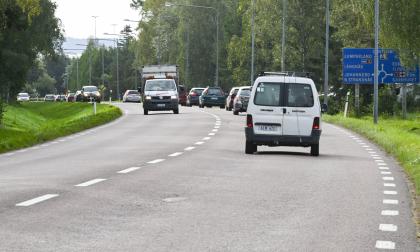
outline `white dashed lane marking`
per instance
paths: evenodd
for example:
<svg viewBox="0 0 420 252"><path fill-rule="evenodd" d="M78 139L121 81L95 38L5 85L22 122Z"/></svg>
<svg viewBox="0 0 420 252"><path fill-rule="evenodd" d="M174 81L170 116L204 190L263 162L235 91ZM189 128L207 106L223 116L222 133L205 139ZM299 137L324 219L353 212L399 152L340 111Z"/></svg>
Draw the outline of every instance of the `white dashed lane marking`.
<svg viewBox="0 0 420 252"><path fill-rule="evenodd" d="M210 133L207 135L211 136L215 136L215 133Z"/></svg>
<svg viewBox="0 0 420 252"><path fill-rule="evenodd" d="M397 216L399 215L399 211L395 210L383 210L381 213L382 216Z"/></svg>
<svg viewBox="0 0 420 252"><path fill-rule="evenodd" d="M396 225L390 224L380 224L379 229L380 231L389 232L396 232L398 228Z"/></svg>
<svg viewBox="0 0 420 252"><path fill-rule="evenodd" d="M142 168L140 167L130 167L132 168L125 169L118 172L116 173L122 174L126 174L131 172L136 171Z"/></svg>
<svg viewBox="0 0 420 252"><path fill-rule="evenodd" d="M384 194L387 195L397 195L398 194L397 191L384 191Z"/></svg>
<svg viewBox="0 0 420 252"><path fill-rule="evenodd" d="M392 183L384 183L384 187L396 187L396 184Z"/></svg>
<svg viewBox="0 0 420 252"><path fill-rule="evenodd" d="M183 150L187 151L190 151L195 149L195 147L188 147Z"/></svg>
<svg viewBox="0 0 420 252"><path fill-rule="evenodd" d="M165 159L155 159L157 160L149 161L148 164L155 164L165 161Z"/></svg>
<svg viewBox="0 0 420 252"><path fill-rule="evenodd" d="M392 173L393 172L386 171L382 171L381 174L384 175L391 175Z"/></svg>
<svg viewBox="0 0 420 252"><path fill-rule="evenodd" d="M203 145L205 143L203 142L196 142L195 145Z"/></svg>
<svg viewBox="0 0 420 252"><path fill-rule="evenodd" d="M170 157L175 157L179 156L183 154L182 152L178 152L168 155Z"/></svg>
<svg viewBox="0 0 420 252"><path fill-rule="evenodd" d="M33 199L16 204L16 206L27 207L41 202L60 196L57 194L47 194Z"/></svg>
<svg viewBox="0 0 420 252"><path fill-rule="evenodd" d="M394 250L395 248L395 243L391 241L376 241L376 243L375 247L379 249L387 249Z"/></svg>
<svg viewBox="0 0 420 252"><path fill-rule="evenodd" d="M102 182L107 180L105 179L92 179L94 180L87 181L83 183L76 185L74 186L79 187L86 187Z"/></svg>
<svg viewBox="0 0 420 252"><path fill-rule="evenodd" d="M211 137L206 137L202 139L205 141L207 141L211 139Z"/></svg>
<svg viewBox="0 0 420 252"><path fill-rule="evenodd" d="M392 177L383 177L383 180L388 181L394 181L394 178Z"/></svg>
<svg viewBox="0 0 420 252"><path fill-rule="evenodd" d="M383 202L383 204L392 205L398 205L399 203L399 201L398 200L388 199L384 199Z"/></svg>

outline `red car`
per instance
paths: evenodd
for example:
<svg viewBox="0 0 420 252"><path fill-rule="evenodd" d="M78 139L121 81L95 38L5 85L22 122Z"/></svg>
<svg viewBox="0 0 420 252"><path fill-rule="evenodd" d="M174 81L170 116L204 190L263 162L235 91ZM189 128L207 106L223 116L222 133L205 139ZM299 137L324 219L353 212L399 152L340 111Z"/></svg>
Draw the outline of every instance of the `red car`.
<svg viewBox="0 0 420 252"><path fill-rule="evenodd" d="M186 106L187 102L187 93L186 89L183 85L179 85L178 88L179 100L179 104L182 106Z"/></svg>

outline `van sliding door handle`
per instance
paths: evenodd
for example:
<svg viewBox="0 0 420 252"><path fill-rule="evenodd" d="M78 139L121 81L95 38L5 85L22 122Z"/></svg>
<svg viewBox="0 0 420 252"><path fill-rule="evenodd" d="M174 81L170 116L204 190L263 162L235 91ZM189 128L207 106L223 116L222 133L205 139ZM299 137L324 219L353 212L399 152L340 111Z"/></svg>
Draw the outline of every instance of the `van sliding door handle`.
<svg viewBox="0 0 420 252"><path fill-rule="evenodd" d="M283 114L286 114L287 113L287 109L285 108L283 108Z"/></svg>

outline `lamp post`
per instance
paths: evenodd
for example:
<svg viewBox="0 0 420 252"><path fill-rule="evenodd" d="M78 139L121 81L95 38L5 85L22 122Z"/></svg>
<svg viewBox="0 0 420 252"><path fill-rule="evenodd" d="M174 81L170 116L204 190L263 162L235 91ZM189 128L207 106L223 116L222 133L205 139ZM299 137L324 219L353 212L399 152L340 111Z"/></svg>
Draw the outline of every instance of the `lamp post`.
<svg viewBox="0 0 420 252"><path fill-rule="evenodd" d="M326 29L325 48L325 57L324 76L324 104L328 104L329 83L329 35L330 15L330 0L326 0Z"/></svg>
<svg viewBox="0 0 420 252"><path fill-rule="evenodd" d="M96 34L96 19L100 16L92 16L93 19L94 17L94 28L95 26L94 30L95 34L94 32L95 46L97 42L96 37L97 39Z"/></svg>
<svg viewBox="0 0 420 252"><path fill-rule="evenodd" d="M120 100L120 95L119 78L119 41L118 43L119 39L120 38L116 37L114 41L115 41L116 45L116 49L117 65L116 63L117 71L116 75L117 79L117 99ZM120 34L110 33L104 33L104 35L117 36L120 36Z"/></svg>
<svg viewBox="0 0 420 252"><path fill-rule="evenodd" d="M374 117L374 124L378 124L378 96L379 76L378 70L379 66L379 0L375 0L375 40L374 61L374 107L373 111Z"/></svg>
<svg viewBox="0 0 420 252"><path fill-rule="evenodd" d="M252 11L251 30L251 70L251 81L250 85L252 86L254 81L254 70L255 52L255 8L256 0L252 0Z"/></svg>
<svg viewBox="0 0 420 252"><path fill-rule="evenodd" d="M216 15L216 30L217 28L216 35L216 66L215 81L215 85L218 86L219 86L219 12L216 8L209 6L194 5L182 4L176 4L168 2L166 2L165 5L165 7L169 7L178 6L185 7L196 8L209 9L215 11Z"/></svg>

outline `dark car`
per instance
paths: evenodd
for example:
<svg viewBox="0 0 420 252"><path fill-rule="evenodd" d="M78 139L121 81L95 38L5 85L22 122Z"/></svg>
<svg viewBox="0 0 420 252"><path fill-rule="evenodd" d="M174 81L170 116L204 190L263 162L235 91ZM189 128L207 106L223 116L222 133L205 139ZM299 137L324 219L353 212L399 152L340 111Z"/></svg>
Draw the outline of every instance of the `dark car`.
<svg viewBox="0 0 420 252"><path fill-rule="evenodd" d="M77 90L75 94L75 100L76 102L80 102L83 101L81 90Z"/></svg>
<svg viewBox="0 0 420 252"><path fill-rule="evenodd" d="M67 102L74 102L75 100L75 94L73 93L69 93L66 98Z"/></svg>
<svg viewBox="0 0 420 252"><path fill-rule="evenodd" d="M205 89L206 88L192 88L189 93L187 97L186 105L192 107L190 106L197 105L198 107L199 103L199 98Z"/></svg>
<svg viewBox="0 0 420 252"><path fill-rule="evenodd" d="M178 86L178 90L179 104L182 106L186 106L187 100L187 92L186 88L182 85L180 85Z"/></svg>
<svg viewBox="0 0 420 252"><path fill-rule="evenodd" d="M239 112L246 112L247 110L249 100L251 92L251 87L241 87L238 92L233 102L233 114L238 116Z"/></svg>
<svg viewBox="0 0 420 252"><path fill-rule="evenodd" d="M86 102L95 101L99 103L100 103L101 99L101 96L99 91L97 87L95 86L83 86L81 92L81 99L80 101Z"/></svg>
<svg viewBox="0 0 420 252"><path fill-rule="evenodd" d="M204 90L202 94L199 98L199 106L202 108L207 107L218 106L223 109L225 108L226 97L223 91L220 87L209 87Z"/></svg>
<svg viewBox="0 0 420 252"><path fill-rule="evenodd" d="M229 93L229 94L226 99L226 110L231 111L233 108L233 102L236 96L239 89L239 87L233 87Z"/></svg>

